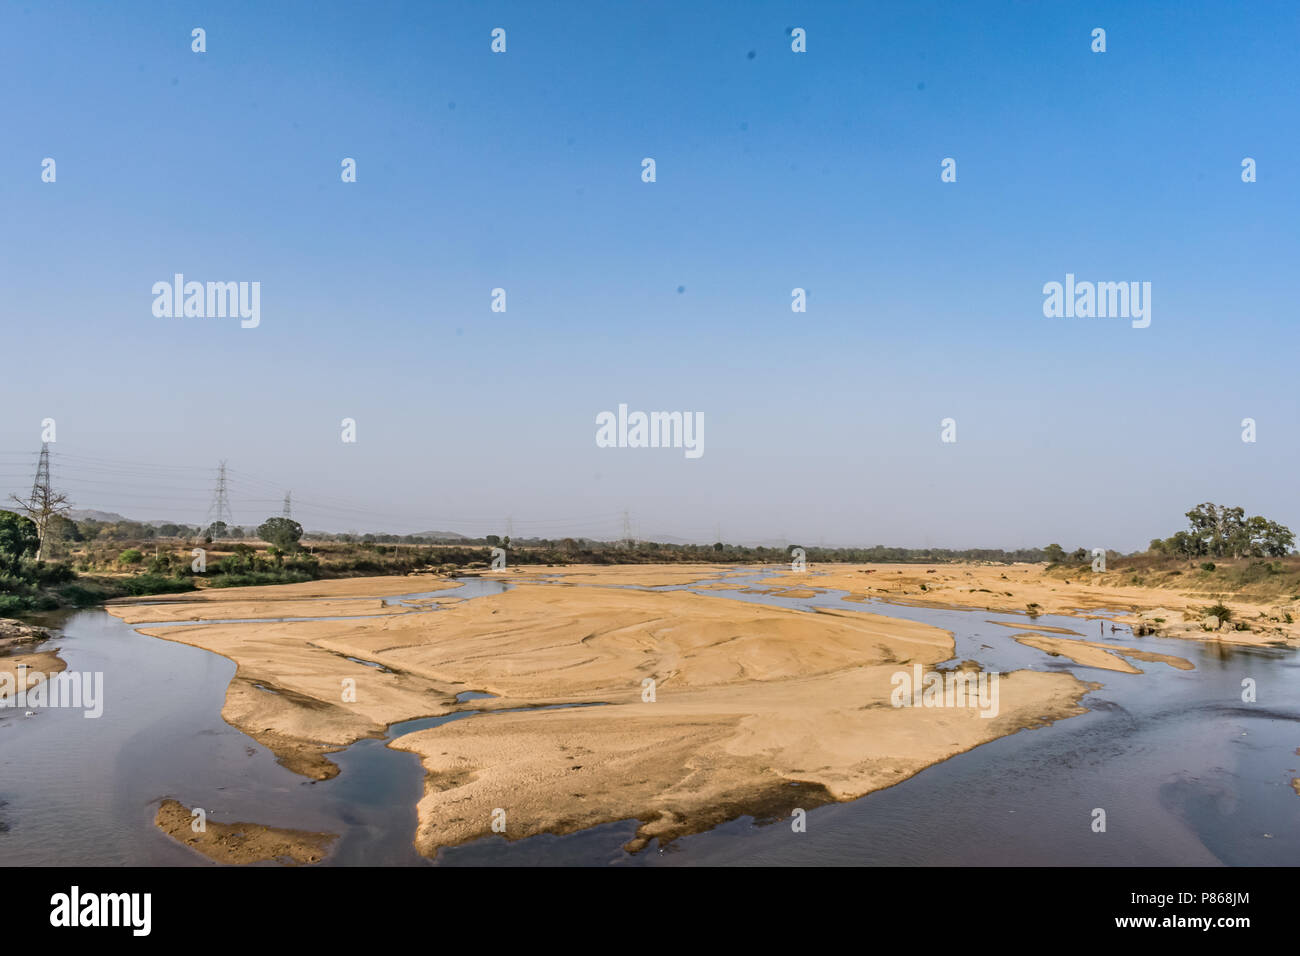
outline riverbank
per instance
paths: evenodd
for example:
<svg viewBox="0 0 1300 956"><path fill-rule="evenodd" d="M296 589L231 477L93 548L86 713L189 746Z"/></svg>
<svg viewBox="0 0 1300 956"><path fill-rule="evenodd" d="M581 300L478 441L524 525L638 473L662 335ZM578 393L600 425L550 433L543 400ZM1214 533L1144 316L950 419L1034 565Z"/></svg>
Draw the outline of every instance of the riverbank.
<svg viewBox="0 0 1300 956"><path fill-rule="evenodd" d="M993 612L1026 615L1026 629L1032 629L1034 617L1044 614L1076 616L1090 621L1102 617L1133 628L1135 633L1242 645L1300 647L1300 594L1288 600L1254 600L1249 593L1207 592L1199 588L1182 590L1168 580L1159 587L1140 586L1116 571L1093 575L1086 566L1070 577L1032 564L846 565L812 565L803 573L778 568L761 583L769 587L806 587L849 591L848 600L867 601L876 598L925 606L983 608ZM1232 614L1228 620L1210 616L1215 604L1225 606Z"/></svg>

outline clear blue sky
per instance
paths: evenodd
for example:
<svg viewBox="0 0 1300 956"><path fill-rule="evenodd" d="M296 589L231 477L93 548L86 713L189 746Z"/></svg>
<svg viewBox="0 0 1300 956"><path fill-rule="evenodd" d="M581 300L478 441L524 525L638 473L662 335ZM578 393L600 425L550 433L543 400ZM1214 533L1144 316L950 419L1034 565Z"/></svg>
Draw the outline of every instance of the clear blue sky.
<svg viewBox="0 0 1300 956"><path fill-rule="evenodd" d="M1300 132L1300 6L1294 3L320 3L30 3L0 5L0 350L0 489L24 491L46 416L57 420L56 473L79 506L195 522L204 517L219 457L243 476L231 493L237 521L257 523L289 487L309 529L498 532L511 514L516 534L617 536L626 507L638 535L921 546L1101 545L1127 551L1181 527L1183 511L1205 499L1237 504L1300 529L1297 500ZM179 271L189 279L260 281L262 320L256 330L229 319L154 318L151 286ZM1042 286L1069 273L1091 280L1152 282L1152 326L1134 330L1126 319L1045 319ZM701 411L706 454L595 447L595 416L626 401L632 409ZM806 29L808 53L790 52L790 27ZM808 289L808 312L791 313L791 288ZM358 443L340 442L341 418L357 419ZM957 419L957 444L939 442L942 418ZM340 182L342 158L357 159L358 183ZM940 183L942 158L957 159L958 182ZM492 288L507 289L508 312L489 311ZM492 28L507 29L507 53L489 51ZM207 53L190 52L192 28L207 30ZM1107 53L1090 51L1092 28L1107 29ZM1242 418L1258 421L1258 442L1240 441ZM57 183L41 182L42 158L57 160ZM1258 182L1242 183L1240 162L1257 160ZM645 156L657 160L657 183L640 181Z"/></svg>

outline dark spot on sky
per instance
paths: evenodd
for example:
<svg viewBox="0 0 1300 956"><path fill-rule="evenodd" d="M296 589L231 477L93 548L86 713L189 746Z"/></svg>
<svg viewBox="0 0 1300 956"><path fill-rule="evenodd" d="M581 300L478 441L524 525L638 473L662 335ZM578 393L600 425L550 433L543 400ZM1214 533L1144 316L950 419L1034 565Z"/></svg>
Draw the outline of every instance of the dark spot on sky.
<svg viewBox="0 0 1300 956"><path fill-rule="evenodd" d="M677 293L682 295L685 291L685 286L681 285L680 284L677 288Z"/></svg>
<svg viewBox="0 0 1300 956"><path fill-rule="evenodd" d="M747 58L752 60L756 58L756 51L752 50L747 53Z"/></svg>
<svg viewBox="0 0 1300 956"><path fill-rule="evenodd" d="M455 334L460 337L463 333L463 328L458 327L457 329L456 327Z"/></svg>
<svg viewBox="0 0 1300 956"><path fill-rule="evenodd" d="M743 131L747 131L749 127L747 122L740 122L740 129Z"/></svg>
<svg viewBox="0 0 1300 956"><path fill-rule="evenodd" d="M179 81L177 77L173 77L171 81L171 85L174 86L178 85Z"/></svg>
<svg viewBox="0 0 1300 956"><path fill-rule="evenodd" d="M455 110L457 104L453 101L448 101L448 110Z"/></svg>
<svg viewBox="0 0 1300 956"><path fill-rule="evenodd" d="M922 80L922 82L918 82L916 88L920 91L925 91L925 84Z"/></svg>
<svg viewBox="0 0 1300 956"><path fill-rule="evenodd" d="M576 141L575 137L569 136L566 141L568 146L573 146Z"/></svg>

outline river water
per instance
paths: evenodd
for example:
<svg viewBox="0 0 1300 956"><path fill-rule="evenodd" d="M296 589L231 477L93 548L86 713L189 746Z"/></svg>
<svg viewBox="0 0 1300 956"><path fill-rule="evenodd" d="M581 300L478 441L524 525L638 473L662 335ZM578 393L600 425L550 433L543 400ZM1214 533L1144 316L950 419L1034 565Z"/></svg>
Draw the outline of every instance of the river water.
<svg viewBox="0 0 1300 956"><path fill-rule="evenodd" d="M152 823L160 800L169 797L206 810L210 818L341 834L325 865L727 865L1016 865L1294 865L1300 858L1300 797L1289 783L1300 771L1300 651L1136 636L1105 621L989 612L842 600L845 592L829 591L805 600L706 589L710 597L792 607L867 611L934 624L956 635L955 660L976 659L988 670L1066 670L1103 686L1083 698L1089 713L1004 737L939 763L887 790L808 812L806 832L794 832L788 821L759 822L747 817L633 856L620 849L636 830L636 820L612 823L563 837L544 835L512 843L496 836L439 852L436 862L422 858L411 846L424 779L417 756L385 746L388 739L457 719L493 719L470 709L391 726L387 738L361 740L332 757L341 773L329 781L311 782L280 767L267 749L225 723L220 715L234 663L207 651L142 635L100 609L74 612L44 649L58 648L70 671L102 671L108 702L100 719L85 719L80 710L45 708L28 718L21 710L0 707L0 865L215 865L163 835ZM1196 666L1191 672L1137 660L1140 676L1089 668L1016 643L1016 630L993 622L1068 628L1089 639L1184 657ZM466 578L459 589L435 596L471 598L507 587L495 581ZM1255 680L1257 703L1242 702L1244 678ZM1106 811L1106 832L1092 830L1096 808ZM432 595L414 592L385 600L402 602Z"/></svg>

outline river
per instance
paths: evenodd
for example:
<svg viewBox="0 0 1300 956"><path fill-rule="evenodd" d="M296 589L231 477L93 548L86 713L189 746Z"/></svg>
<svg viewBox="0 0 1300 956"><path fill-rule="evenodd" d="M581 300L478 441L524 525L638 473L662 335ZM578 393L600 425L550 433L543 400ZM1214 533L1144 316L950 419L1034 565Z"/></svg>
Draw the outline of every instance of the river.
<svg viewBox="0 0 1300 956"><path fill-rule="evenodd" d="M633 856L620 849L637 828L631 819L561 837L544 835L510 843L497 836L441 851L434 862L411 848L423 776L417 756L385 746L398 735L460 719L493 719L471 710L392 725L386 738L360 740L333 757L341 772L329 781L311 782L280 767L267 749L229 725L220 716L234 663L198 648L145 636L98 608L61 618L61 632L42 649L58 648L70 671L102 671L109 704L99 719L86 719L80 710L44 708L30 718L14 708L0 708L0 865L215 865L162 834L153 823L159 801L169 796L216 819L339 833L340 839L323 865L938 865L1293 865L1300 856L1300 797L1289 783L1300 771L1300 652L1131 635L1129 629L1079 617L1039 616L844 600L837 590L802 599L704 589L710 597L808 609L821 606L878 613L932 624L955 633L955 660L976 659L988 670L1066 670L1103 686L1083 698L1089 713L1004 737L941 762L891 788L808 812L806 832L794 832L787 821L761 822L747 817ZM1016 643L1015 630L991 622L1068 628L1090 639L1184 657L1195 665L1190 672L1139 660L1140 676L1088 668ZM507 586L487 579L464 578L459 589L436 594L471 599ZM1257 703L1242 702L1242 679L1256 681ZM1106 810L1106 832L1093 832L1093 810ZM417 592L384 600L405 601L429 595Z"/></svg>

